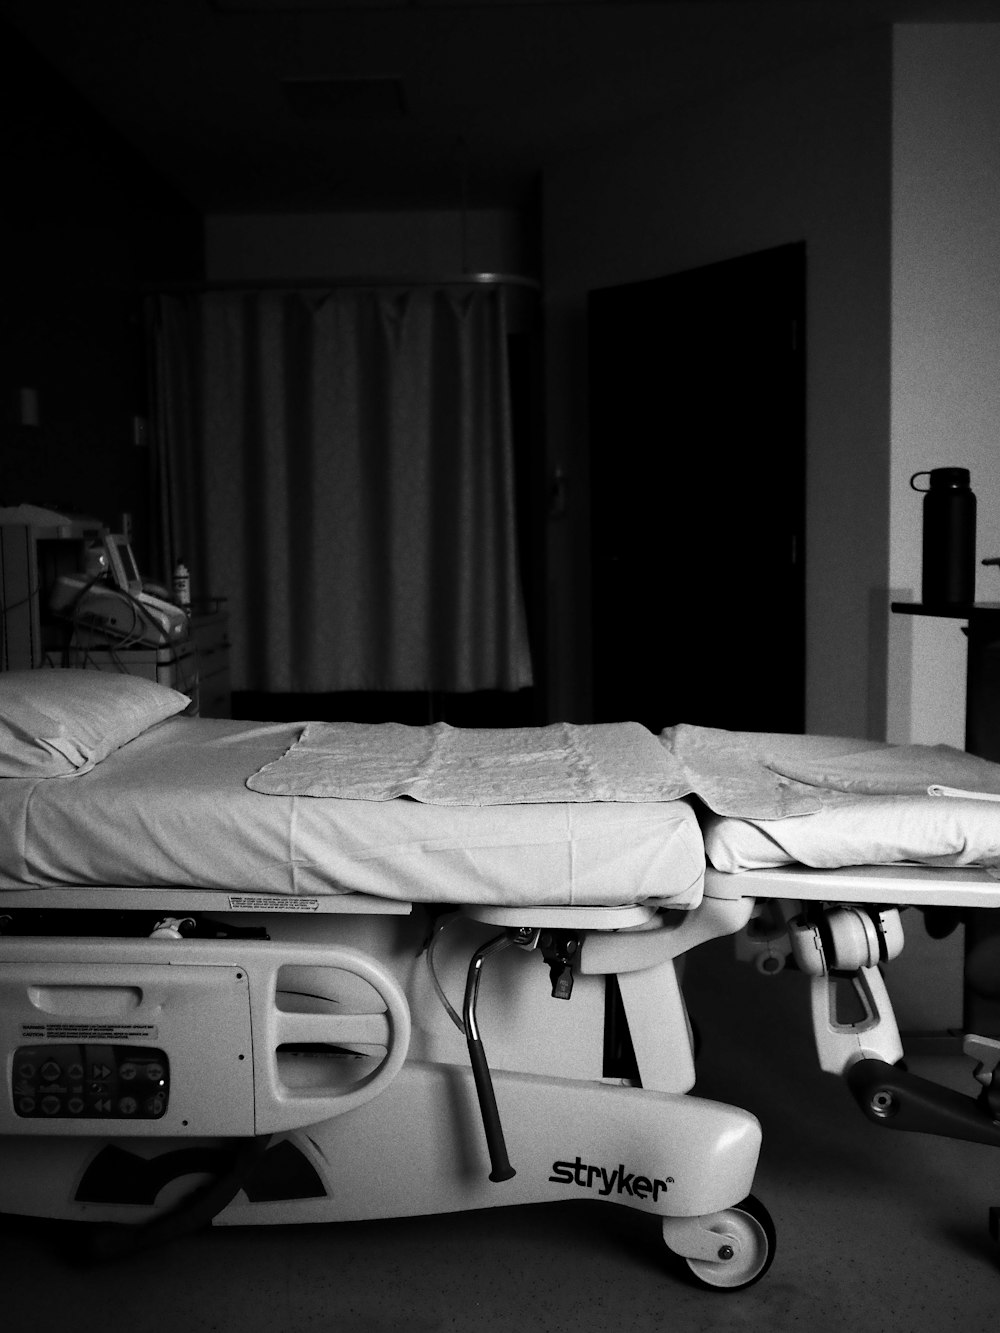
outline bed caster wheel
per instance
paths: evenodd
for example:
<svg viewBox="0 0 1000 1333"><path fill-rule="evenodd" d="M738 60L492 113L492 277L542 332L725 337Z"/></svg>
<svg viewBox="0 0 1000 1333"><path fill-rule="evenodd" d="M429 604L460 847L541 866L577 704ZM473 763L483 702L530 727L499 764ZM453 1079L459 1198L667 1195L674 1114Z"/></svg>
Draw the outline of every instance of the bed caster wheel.
<svg viewBox="0 0 1000 1333"><path fill-rule="evenodd" d="M753 1196L748 1196L741 1204L713 1215L700 1230L699 1256L683 1255L688 1279L696 1285L707 1289L733 1291L747 1288L761 1279L772 1265L776 1247L776 1231L769 1213L762 1203ZM715 1253L706 1255L705 1237L710 1237L708 1248ZM665 1241L670 1245L668 1227L664 1226ZM716 1234L719 1238L717 1249L713 1238Z"/></svg>

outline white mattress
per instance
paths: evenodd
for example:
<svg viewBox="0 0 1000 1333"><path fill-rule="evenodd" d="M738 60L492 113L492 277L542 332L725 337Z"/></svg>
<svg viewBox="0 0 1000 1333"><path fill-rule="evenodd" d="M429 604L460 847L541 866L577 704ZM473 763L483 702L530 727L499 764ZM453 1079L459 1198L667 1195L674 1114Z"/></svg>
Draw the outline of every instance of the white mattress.
<svg viewBox="0 0 1000 1333"><path fill-rule="evenodd" d="M306 896L359 892L402 901L511 904L613 905L663 899L678 907L696 907L703 891L704 849L696 817L685 802L593 803L442 808L404 799L379 802L259 794L246 788L247 779L294 744L302 724L262 724L177 717L163 722L111 755L86 774L61 778L0 780L0 889L79 886L185 887Z"/></svg>
<svg viewBox="0 0 1000 1333"><path fill-rule="evenodd" d="M981 867L1000 875L1000 803L994 801L926 796L854 796L832 793L820 811L791 818L762 820L709 816L704 821L705 850L711 867L730 873L796 864L823 869L868 865L912 864L939 867Z"/></svg>

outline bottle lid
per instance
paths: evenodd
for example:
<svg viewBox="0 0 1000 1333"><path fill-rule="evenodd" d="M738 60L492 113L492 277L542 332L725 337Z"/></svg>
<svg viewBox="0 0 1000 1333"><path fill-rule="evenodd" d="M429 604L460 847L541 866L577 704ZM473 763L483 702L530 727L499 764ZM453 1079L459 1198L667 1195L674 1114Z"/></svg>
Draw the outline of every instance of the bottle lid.
<svg viewBox="0 0 1000 1333"><path fill-rule="evenodd" d="M931 488L942 488L969 487L971 475L968 468L946 467L934 469L929 472L930 484Z"/></svg>

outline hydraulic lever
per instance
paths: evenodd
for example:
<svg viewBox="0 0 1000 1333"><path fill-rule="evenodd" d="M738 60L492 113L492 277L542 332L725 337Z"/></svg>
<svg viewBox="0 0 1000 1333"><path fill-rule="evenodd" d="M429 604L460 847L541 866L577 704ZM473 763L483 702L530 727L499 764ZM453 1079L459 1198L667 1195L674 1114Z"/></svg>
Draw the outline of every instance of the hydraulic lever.
<svg viewBox="0 0 1000 1333"><path fill-rule="evenodd" d="M511 1179L516 1173L509 1160L504 1136L496 1103L492 1080L476 1017L476 1009L482 966L487 958L518 942L519 932L504 932L481 947L473 956L468 970L463 1009L464 1027L491 1165L490 1180L496 1183Z"/></svg>

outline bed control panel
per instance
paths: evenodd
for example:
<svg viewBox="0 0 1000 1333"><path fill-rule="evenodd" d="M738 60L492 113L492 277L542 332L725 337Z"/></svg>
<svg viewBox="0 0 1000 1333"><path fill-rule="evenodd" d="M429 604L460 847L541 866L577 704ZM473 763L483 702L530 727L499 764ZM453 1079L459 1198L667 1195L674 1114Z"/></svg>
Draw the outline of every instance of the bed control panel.
<svg viewBox="0 0 1000 1333"><path fill-rule="evenodd" d="M165 1115L169 1097L169 1064L165 1052L157 1048L89 1043L21 1046L14 1051L11 1066L11 1089L14 1112L18 1117L51 1120L157 1120Z"/></svg>
<svg viewBox="0 0 1000 1333"><path fill-rule="evenodd" d="M315 1124L350 1110L377 1095L397 1073L406 1056L410 1027L407 999L392 974L369 955L328 941L245 939L0 936L0 1135L131 1137L225 1136L247 1138ZM346 1051L346 1058L314 1052Z"/></svg>

